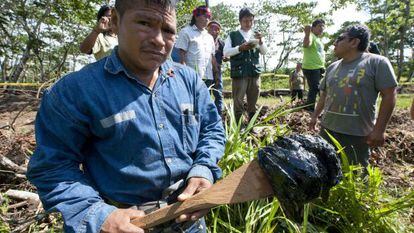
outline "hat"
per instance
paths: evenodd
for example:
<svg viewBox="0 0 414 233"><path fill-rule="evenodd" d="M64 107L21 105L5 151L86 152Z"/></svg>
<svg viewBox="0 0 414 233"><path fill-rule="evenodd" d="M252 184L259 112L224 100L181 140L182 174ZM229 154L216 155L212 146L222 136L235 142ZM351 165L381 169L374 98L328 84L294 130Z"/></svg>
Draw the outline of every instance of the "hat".
<svg viewBox="0 0 414 233"><path fill-rule="evenodd" d="M200 6L196 8L193 11L193 16L196 17L203 15L205 15L209 18L211 17L211 13L210 9L206 6Z"/></svg>
<svg viewBox="0 0 414 233"><path fill-rule="evenodd" d="M216 25L221 29L222 28L220 23L216 21L212 20L214 21L210 21L208 24L208 28L209 27L214 24Z"/></svg>

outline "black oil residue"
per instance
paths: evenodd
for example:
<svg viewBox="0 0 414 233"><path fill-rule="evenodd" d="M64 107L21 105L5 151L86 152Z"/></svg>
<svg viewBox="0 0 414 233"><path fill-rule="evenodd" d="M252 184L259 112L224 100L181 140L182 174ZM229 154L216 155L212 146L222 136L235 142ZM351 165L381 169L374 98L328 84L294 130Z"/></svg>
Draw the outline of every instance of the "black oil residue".
<svg viewBox="0 0 414 233"><path fill-rule="evenodd" d="M342 174L340 161L333 146L328 143L319 136L303 135L294 135L292 136L279 138L276 142L269 146L259 150L258 155L259 164L269 178L273 189L286 215L297 222L301 222L303 214L303 205L320 196L326 201L329 195L329 189L339 183L342 178Z"/></svg>

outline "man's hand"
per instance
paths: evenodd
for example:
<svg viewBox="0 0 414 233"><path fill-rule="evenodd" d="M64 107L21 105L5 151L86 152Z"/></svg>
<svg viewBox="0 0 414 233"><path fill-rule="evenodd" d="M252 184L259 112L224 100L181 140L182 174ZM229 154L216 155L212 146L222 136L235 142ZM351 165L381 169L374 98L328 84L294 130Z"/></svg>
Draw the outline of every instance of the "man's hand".
<svg viewBox="0 0 414 233"><path fill-rule="evenodd" d="M312 116L310 121L308 125L308 130L312 131L316 131L317 117Z"/></svg>
<svg viewBox="0 0 414 233"><path fill-rule="evenodd" d="M382 146L384 144L385 140L385 133L380 131L374 130L367 136L367 144L371 147L375 147Z"/></svg>
<svg viewBox="0 0 414 233"><path fill-rule="evenodd" d="M110 30L110 18L105 16L103 16L98 22L94 29L96 31L100 33L102 33Z"/></svg>
<svg viewBox="0 0 414 233"><path fill-rule="evenodd" d="M143 211L131 209L118 209L114 211L107 217L107 218L103 224L100 232L103 233L144 233L144 230L130 223L132 219L138 218L143 216L145 215Z"/></svg>
<svg viewBox="0 0 414 233"><path fill-rule="evenodd" d="M178 201L183 201L198 193L211 187L213 185L207 179L198 177L193 177L188 180L187 188L186 186L185 190L177 197ZM202 210L191 213L185 214L180 215L176 220L178 222L182 222L192 220L190 221L195 221L200 218L207 214L209 211L209 209L205 209L207 210Z"/></svg>
<svg viewBox="0 0 414 233"><path fill-rule="evenodd" d="M254 43L250 43L247 42L243 43L243 44L239 46L239 51L246 51L254 48L255 46L255 44Z"/></svg>
<svg viewBox="0 0 414 233"><path fill-rule="evenodd" d="M260 32L255 32L255 36L254 34L255 39L258 39L259 41L259 45L262 45L263 44L262 39L263 36L262 35Z"/></svg>

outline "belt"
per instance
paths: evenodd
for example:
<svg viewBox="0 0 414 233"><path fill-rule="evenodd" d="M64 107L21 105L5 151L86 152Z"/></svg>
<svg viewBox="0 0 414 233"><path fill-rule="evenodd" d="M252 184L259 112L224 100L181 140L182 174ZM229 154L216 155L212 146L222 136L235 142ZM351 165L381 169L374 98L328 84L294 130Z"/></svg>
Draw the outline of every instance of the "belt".
<svg viewBox="0 0 414 233"><path fill-rule="evenodd" d="M148 214L166 206L169 204L176 202L178 195L182 192L180 192L184 187L185 183L186 182L182 179L177 182L163 190L161 200L148 202L143 203L138 205L134 205L123 203L118 202L104 197L105 203L115 206L119 208L127 208L139 210L144 211L145 214ZM200 224L200 220L194 221L188 221L181 223L176 223L175 220L172 220L167 222L146 230L147 233L177 233L186 232L184 231L196 223Z"/></svg>

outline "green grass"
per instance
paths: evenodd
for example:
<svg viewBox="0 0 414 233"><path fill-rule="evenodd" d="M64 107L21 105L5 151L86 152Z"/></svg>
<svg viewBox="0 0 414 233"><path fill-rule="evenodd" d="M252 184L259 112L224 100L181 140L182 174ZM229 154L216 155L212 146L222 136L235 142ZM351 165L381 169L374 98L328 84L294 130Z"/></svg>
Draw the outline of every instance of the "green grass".
<svg viewBox="0 0 414 233"><path fill-rule="evenodd" d="M412 103L414 96L413 94L399 94L398 96L397 94L397 99L396 108L399 109L409 109Z"/></svg>

